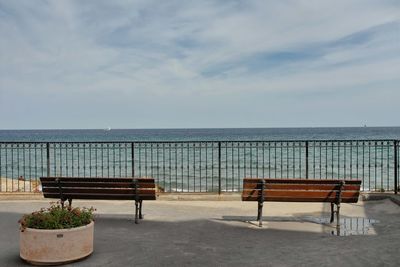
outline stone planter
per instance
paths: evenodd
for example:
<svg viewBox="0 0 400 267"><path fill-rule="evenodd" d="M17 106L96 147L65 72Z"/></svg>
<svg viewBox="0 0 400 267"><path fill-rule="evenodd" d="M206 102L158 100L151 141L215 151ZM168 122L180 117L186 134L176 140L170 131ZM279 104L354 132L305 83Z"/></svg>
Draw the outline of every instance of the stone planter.
<svg viewBox="0 0 400 267"><path fill-rule="evenodd" d="M56 265L76 261L90 255L93 251L94 221L85 226L68 229L63 229L47 230L28 228L20 232L20 257L24 260L35 265Z"/></svg>

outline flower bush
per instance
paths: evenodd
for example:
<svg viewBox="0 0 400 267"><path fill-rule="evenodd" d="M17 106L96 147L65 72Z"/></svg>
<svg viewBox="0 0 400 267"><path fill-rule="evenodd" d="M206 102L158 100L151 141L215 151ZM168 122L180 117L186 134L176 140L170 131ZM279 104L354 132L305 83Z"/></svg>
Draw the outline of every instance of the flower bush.
<svg viewBox="0 0 400 267"><path fill-rule="evenodd" d="M73 208L69 206L65 207L62 207L60 202L51 202L49 208L43 208L38 211L33 212L29 214L24 215L19 221L22 232L25 228L44 229L65 229L83 226L88 224L94 220L94 216L93 212L96 210L93 207L89 208L83 207L81 208L77 207Z"/></svg>

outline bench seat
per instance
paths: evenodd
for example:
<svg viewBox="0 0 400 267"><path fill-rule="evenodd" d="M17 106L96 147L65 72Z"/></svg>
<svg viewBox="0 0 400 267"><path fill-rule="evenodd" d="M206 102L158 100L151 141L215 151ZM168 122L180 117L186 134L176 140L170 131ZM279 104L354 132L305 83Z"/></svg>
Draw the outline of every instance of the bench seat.
<svg viewBox="0 0 400 267"><path fill-rule="evenodd" d="M331 224L333 221L335 212L337 216L337 226L340 227L340 203L357 203L360 192L361 180L333 180L311 179L287 179L265 178L244 178L243 183L242 201L258 201L258 212L257 219L259 222L259 226L262 226L262 216L263 202L267 201L286 202L327 202L331 203ZM338 208L334 212L334 204Z"/></svg>
<svg viewBox="0 0 400 267"><path fill-rule="evenodd" d="M114 200L134 200L136 208L135 211L135 223L138 223L138 218L143 219L142 210L142 204L143 200L156 200L156 190L154 178L102 178L70 177L40 177L44 198L60 198L62 206L67 199L70 206L72 203L72 199Z"/></svg>

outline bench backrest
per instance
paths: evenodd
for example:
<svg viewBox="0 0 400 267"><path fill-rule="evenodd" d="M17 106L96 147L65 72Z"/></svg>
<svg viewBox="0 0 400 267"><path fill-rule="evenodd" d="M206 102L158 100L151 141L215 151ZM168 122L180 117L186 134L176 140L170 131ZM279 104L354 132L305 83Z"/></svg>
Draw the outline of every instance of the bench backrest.
<svg viewBox="0 0 400 267"><path fill-rule="evenodd" d="M345 182L341 190L341 202L348 203L357 203L360 191L361 181L359 180L326 180L304 179L281 179L259 178L245 178L243 181L242 201L257 201L260 199L262 190L262 180L264 180L264 201L300 202L337 202L339 195L339 191L341 186L341 182Z"/></svg>
<svg viewBox="0 0 400 267"><path fill-rule="evenodd" d="M156 200L156 192L155 183L153 178L93 178L71 177L40 177L44 197L49 198L61 198L60 191L61 190L62 198L67 199L102 199L125 200L135 200L137 196L139 200Z"/></svg>

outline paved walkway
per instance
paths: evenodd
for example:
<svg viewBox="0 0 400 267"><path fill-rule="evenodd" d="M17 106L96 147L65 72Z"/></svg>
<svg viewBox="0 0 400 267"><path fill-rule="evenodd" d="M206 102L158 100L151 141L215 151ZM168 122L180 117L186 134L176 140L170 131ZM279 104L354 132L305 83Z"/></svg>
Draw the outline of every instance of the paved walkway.
<svg viewBox="0 0 400 267"><path fill-rule="evenodd" d="M336 266L400 266L400 207L388 200L380 200L341 205L343 218L367 218L379 220L379 223L373 225L365 235L354 236L333 236L329 233L335 228L319 222L318 218L329 218L329 204L311 203L266 203L264 209L265 223L263 229L255 226L256 203L233 201L151 201L144 202L145 219L138 226L133 223L133 202L120 201L74 201L75 205L94 206L98 209L95 227L95 249L93 254L85 260L68 266ZM17 222L21 215L47 205L48 201L18 201L2 200L0 204L0 266L28 266L19 259L18 232Z"/></svg>

